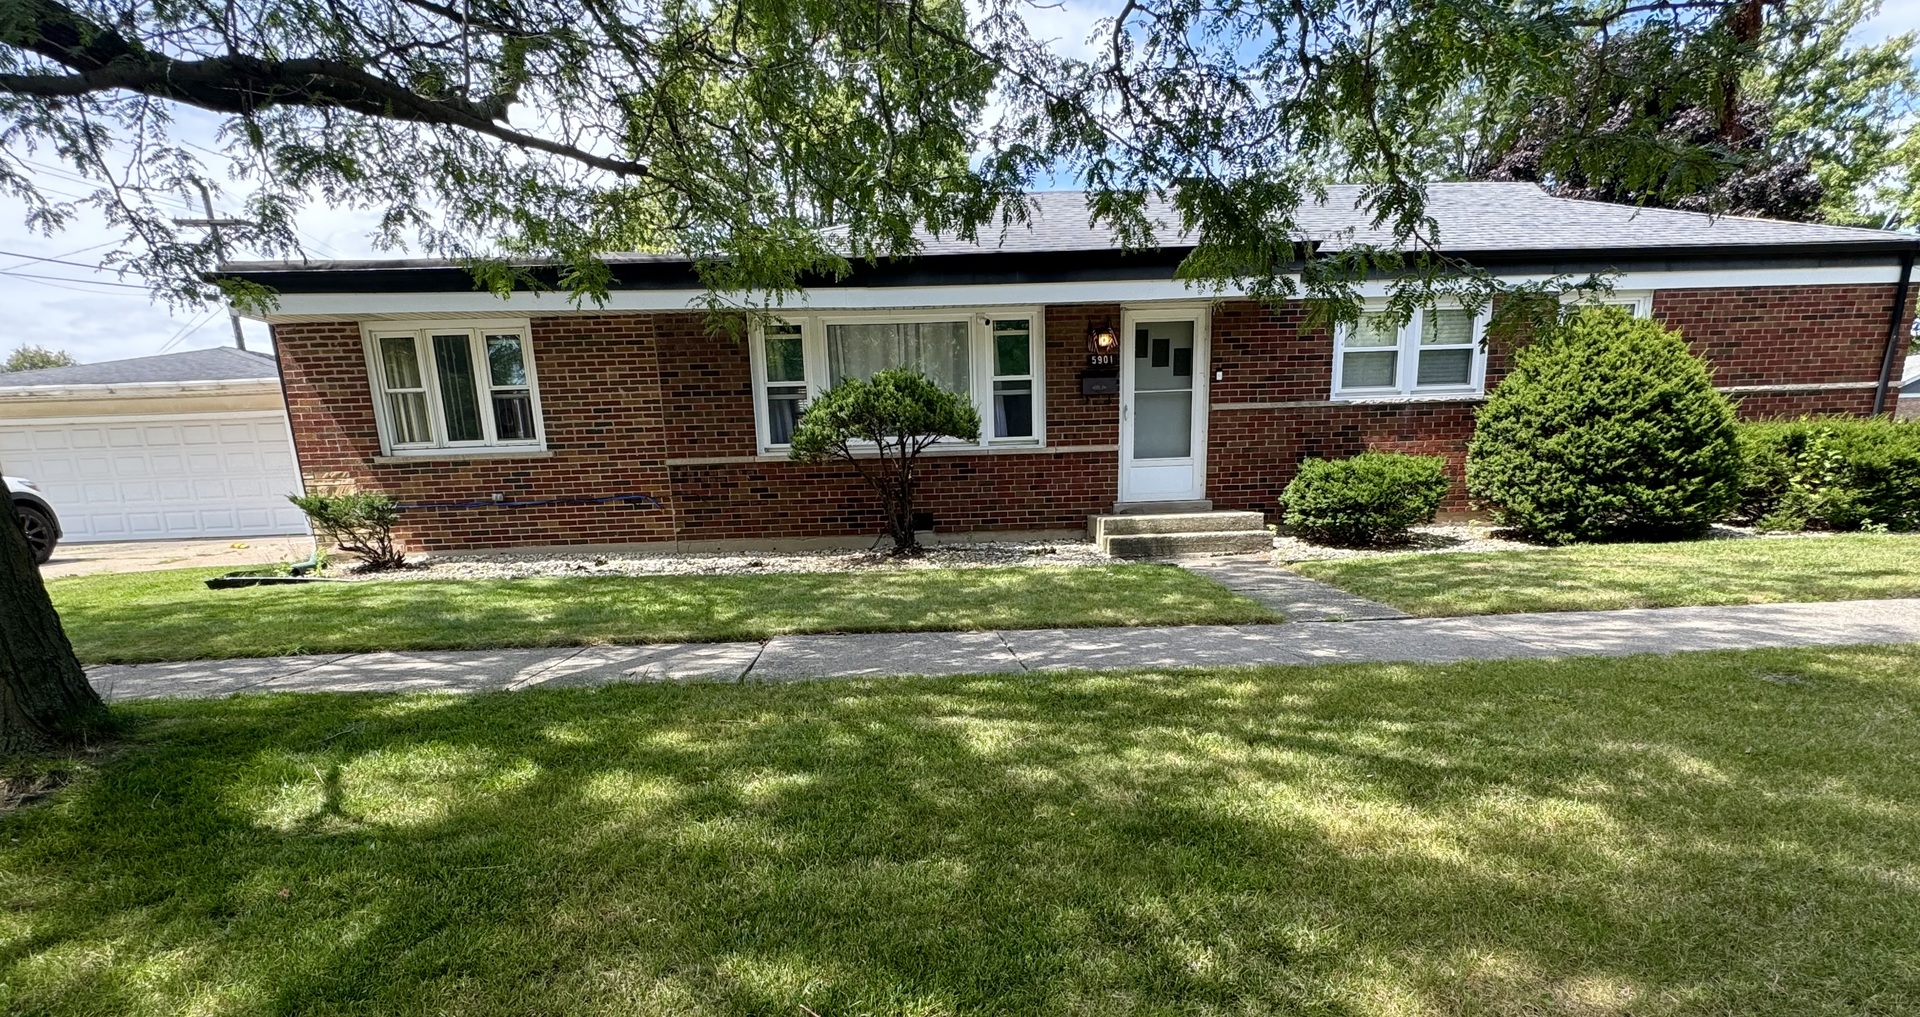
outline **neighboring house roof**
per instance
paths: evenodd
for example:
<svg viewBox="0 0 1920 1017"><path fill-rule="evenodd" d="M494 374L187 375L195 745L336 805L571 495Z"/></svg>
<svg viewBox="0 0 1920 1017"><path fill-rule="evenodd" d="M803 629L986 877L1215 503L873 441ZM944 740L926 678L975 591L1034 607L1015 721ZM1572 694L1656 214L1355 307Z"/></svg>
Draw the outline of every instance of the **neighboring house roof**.
<svg viewBox="0 0 1920 1017"><path fill-rule="evenodd" d="M1532 182L1458 182L1427 184L1428 214L1436 222L1440 250L1487 263L1728 258L1865 257L1920 251L1920 238L1895 232L1764 219L1722 216L1554 197ZM1027 220L982 227L978 242L926 235L919 257L892 262L880 272L864 266L840 285L881 285L928 281L932 277L972 276L978 282L1016 272L1100 274L1126 265L1132 272L1176 263L1194 243L1177 229L1170 204L1152 201L1146 211L1155 228L1156 252L1125 252L1111 228L1090 224L1085 194L1076 190L1029 194ZM474 289L471 274L458 263L440 259L228 263L222 271L288 292L346 292ZM1373 228L1371 213L1357 207L1364 188L1345 184L1329 188L1327 200L1303 205L1296 216L1303 238L1331 251L1362 243L1391 246L1391 230ZM684 286L690 276L688 259L675 255L638 253L607 255L616 286ZM1080 256L1064 264L1056 255L1077 252Z"/></svg>
<svg viewBox="0 0 1920 1017"><path fill-rule="evenodd" d="M0 374L0 389L22 387L143 384L270 379L278 378L277 364L271 355L228 347L220 347L152 356Z"/></svg>

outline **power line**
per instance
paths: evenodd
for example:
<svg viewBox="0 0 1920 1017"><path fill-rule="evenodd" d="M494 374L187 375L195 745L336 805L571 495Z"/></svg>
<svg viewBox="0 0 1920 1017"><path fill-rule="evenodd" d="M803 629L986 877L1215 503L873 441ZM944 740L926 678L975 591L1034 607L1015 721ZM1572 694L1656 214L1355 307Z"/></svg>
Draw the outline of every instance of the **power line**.
<svg viewBox="0 0 1920 1017"><path fill-rule="evenodd" d="M0 271L0 275L31 280L75 283L93 286L100 286L141 290L147 290L147 286L136 284L121 283L112 281L76 279L70 277L50 276L12 271Z"/></svg>
<svg viewBox="0 0 1920 1017"><path fill-rule="evenodd" d="M116 191L128 189L107 181L97 180L61 167L53 166L29 159L18 159L21 164L69 183ZM148 188L131 188L156 204L166 204L185 211L194 210L188 200L183 197L172 197L172 192Z"/></svg>
<svg viewBox="0 0 1920 1017"><path fill-rule="evenodd" d="M220 309L216 307L203 314L196 323L191 319L185 324L171 337L162 344L157 352L165 353L184 340L210 324Z"/></svg>
<svg viewBox="0 0 1920 1017"><path fill-rule="evenodd" d="M47 257L30 255L18 252L6 251L0 251L0 256L23 258L33 262L48 263L90 269L96 271L102 270L103 266L64 260L59 257Z"/></svg>
<svg viewBox="0 0 1920 1017"><path fill-rule="evenodd" d="M78 285L65 285L61 283L45 281L37 281L36 285L50 288L91 295L100 296L113 295L98 289L86 289L81 287L89 285L101 285L81 280L65 280ZM1 277L10 273L0 273Z"/></svg>
<svg viewBox="0 0 1920 1017"><path fill-rule="evenodd" d="M1 268L0 271L4 271L24 267L32 261L53 260L68 258L83 253L120 243L119 239L115 239L74 250L64 252L51 258L42 258L38 256L17 255L29 258L29 262L23 262Z"/></svg>

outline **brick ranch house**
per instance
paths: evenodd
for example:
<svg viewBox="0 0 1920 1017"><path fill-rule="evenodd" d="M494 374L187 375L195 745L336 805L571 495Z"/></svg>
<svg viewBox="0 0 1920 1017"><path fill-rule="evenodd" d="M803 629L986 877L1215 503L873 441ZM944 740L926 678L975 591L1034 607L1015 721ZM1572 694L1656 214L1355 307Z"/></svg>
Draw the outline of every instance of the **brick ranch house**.
<svg viewBox="0 0 1920 1017"><path fill-rule="evenodd" d="M584 311L556 293L478 293L463 268L434 261L237 264L227 271L280 292L271 322L302 480L309 489L386 491L407 504L400 535L413 551L584 544L708 547L867 543L884 530L875 498L848 465L789 462L784 446L803 401L840 379L908 364L973 399L985 425L980 443L928 452L921 502L936 535L1080 534L1092 513L1159 506L1276 512L1276 498L1305 457L1343 457L1369 448L1447 455L1458 474L1476 407L1507 369L1510 347L1496 338L1481 349L1487 315L1435 305L1398 329L1367 318L1357 330L1310 324L1305 307L1205 297L1171 277L1186 247L1123 254L1106 231L1089 229L1081 195L1039 194L1033 220L977 246L933 239L914 260L863 267L842 283L815 287L777 323L743 336L711 334L686 262L649 254L616 259L612 298ZM1898 398L1888 372L1914 312L1906 287L1920 239L1878 231L1652 210L1556 198L1529 184L1441 184L1430 191L1446 251L1516 281L1612 271L1613 301L1682 331L1747 417L1869 412ZM1324 246L1368 233L1352 189L1336 188L1328 203L1303 210L1303 223ZM1101 359L1089 338L1104 331L1118 336L1118 351Z"/></svg>

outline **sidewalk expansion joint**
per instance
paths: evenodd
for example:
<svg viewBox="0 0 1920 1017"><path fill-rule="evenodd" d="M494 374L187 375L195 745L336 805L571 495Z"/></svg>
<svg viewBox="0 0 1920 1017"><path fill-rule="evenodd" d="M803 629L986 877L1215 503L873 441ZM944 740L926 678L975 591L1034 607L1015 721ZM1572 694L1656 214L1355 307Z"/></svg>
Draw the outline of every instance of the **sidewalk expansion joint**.
<svg viewBox="0 0 1920 1017"><path fill-rule="evenodd" d="M536 680L546 675L579 656L591 647L583 645L575 648L571 652L556 660L551 660L539 669L521 677L510 683L504 688L508 691L516 691L534 684Z"/></svg>
<svg viewBox="0 0 1920 1017"><path fill-rule="evenodd" d="M994 633L1009 656L1020 668L1022 673L1031 673L1031 669L1027 665L1023 658L1012 647L1006 637L1005 631L996 629Z"/></svg>
<svg viewBox="0 0 1920 1017"><path fill-rule="evenodd" d="M758 642L758 648L754 657L735 679L735 683L744 684L752 671L766 651L772 641L772 637Z"/></svg>

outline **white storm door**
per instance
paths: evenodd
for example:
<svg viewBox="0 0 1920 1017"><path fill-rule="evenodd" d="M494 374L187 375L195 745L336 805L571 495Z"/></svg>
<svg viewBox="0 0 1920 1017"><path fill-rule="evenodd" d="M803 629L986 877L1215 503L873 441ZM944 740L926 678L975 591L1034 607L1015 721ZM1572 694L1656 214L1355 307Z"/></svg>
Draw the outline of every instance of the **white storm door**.
<svg viewBox="0 0 1920 1017"><path fill-rule="evenodd" d="M1205 498L1205 457L1209 351L1205 312L1169 313L1145 309L1124 314L1121 381L1120 502L1191 501Z"/></svg>

